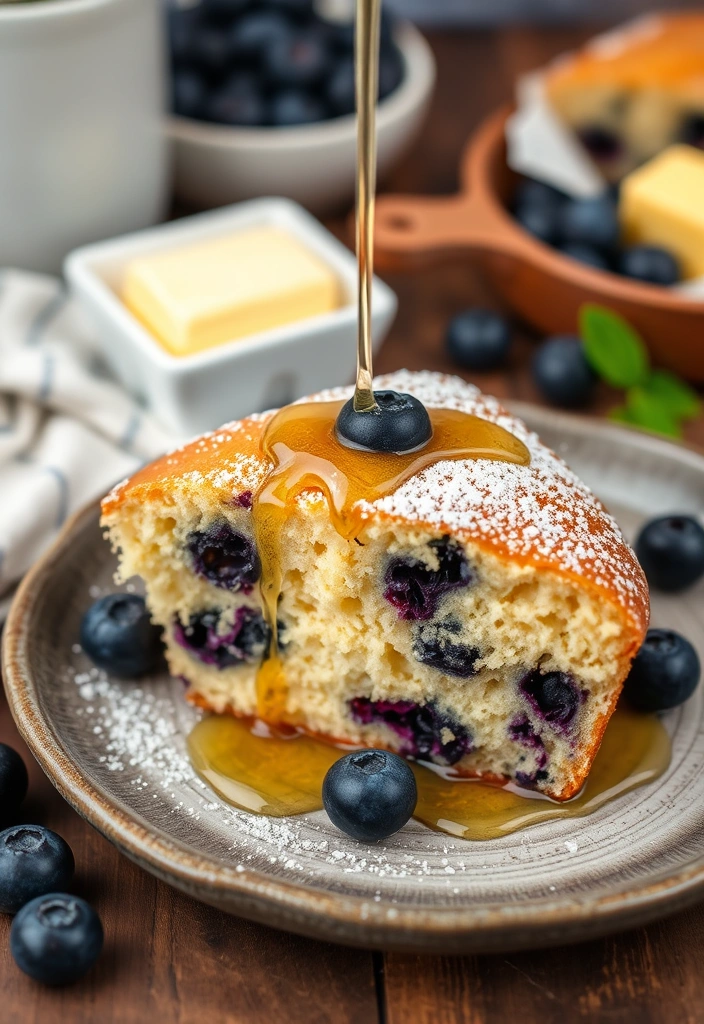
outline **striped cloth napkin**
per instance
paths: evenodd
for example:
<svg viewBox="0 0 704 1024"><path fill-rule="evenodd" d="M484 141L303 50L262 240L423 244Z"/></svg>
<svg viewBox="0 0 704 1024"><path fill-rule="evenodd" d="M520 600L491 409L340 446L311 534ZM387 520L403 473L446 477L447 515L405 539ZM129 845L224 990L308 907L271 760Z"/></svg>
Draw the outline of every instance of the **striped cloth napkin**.
<svg viewBox="0 0 704 1024"><path fill-rule="evenodd" d="M51 542L69 514L109 490L113 484L182 439L167 433L112 379L99 356L93 333L76 303L58 279L14 270L0 271L0 623L4 617L13 585Z"/></svg>

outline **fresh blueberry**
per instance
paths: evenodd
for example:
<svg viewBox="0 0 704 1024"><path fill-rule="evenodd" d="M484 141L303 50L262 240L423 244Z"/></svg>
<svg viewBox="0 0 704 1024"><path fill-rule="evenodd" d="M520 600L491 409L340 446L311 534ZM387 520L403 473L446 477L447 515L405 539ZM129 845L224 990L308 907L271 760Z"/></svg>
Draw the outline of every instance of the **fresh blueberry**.
<svg viewBox="0 0 704 1024"><path fill-rule="evenodd" d="M378 99L382 101L394 92L400 85L404 77L404 68L403 57L397 47L393 46L380 53L378 75Z"/></svg>
<svg viewBox="0 0 704 1024"><path fill-rule="evenodd" d="M623 147L621 140L615 132L598 125L584 127L579 133L580 141L584 147L597 162L608 162L618 158L622 155Z"/></svg>
<svg viewBox="0 0 704 1024"><path fill-rule="evenodd" d="M0 743L0 823L9 820L11 815L15 813L26 796L28 785L28 773L24 762L20 755L12 748L4 743Z"/></svg>
<svg viewBox="0 0 704 1024"><path fill-rule="evenodd" d="M523 716L512 721L509 725L508 732L510 739L534 753L534 766L532 771L516 770L515 778L519 785L530 788L547 779L549 774L547 770L548 755L541 737L537 732L528 718ZM519 760L524 761L524 755Z"/></svg>
<svg viewBox="0 0 704 1024"><path fill-rule="evenodd" d="M521 689L539 716L555 727L565 729L571 727L581 703L581 696L571 677L565 673L555 671L544 673L537 669L528 673L521 681Z"/></svg>
<svg viewBox="0 0 704 1024"><path fill-rule="evenodd" d="M704 529L697 519L684 515L670 515L651 520L642 528L635 542L635 551L650 585L662 591L677 592L690 586L704 575Z"/></svg>
<svg viewBox="0 0 704 1024"><path fill-rule="evenodd" d="M561 210L566 197L551 186L533 179L524 179L519 183L514 196L514 211L517 220L528 232L548 244L554 244L558 239Z"/></svg>
<svg viewBox="0 0 704 1024"><path fill-rule="evenodd" d="M193 42L193 54L195 63L203 75L210 81L217 81L227 72L230 60L230 46L227 34L216 28L211 28L206 26L199 29Z"/></svg>
<svg viewBox="0 0 704 1024"><path fill-rule="evenodd" d="M609 250L617 244L619 236L619 225L616 205L608 194L597 197L567 200L562 207L560 229L561 238L564 243L577 243L590 245L602 249Z"/></svg>
<svg viewBox="0 0 704 1024"><path fill-rule="evenodd" d="M288 16L298 22L305 22L309 23L313 22L314 16L314 4L313 0L266 0L267 6Z"/></svg>
<svg viewBox="0 0 704 1024"><path fill-rule="evenodd" d="M83 649L96 665L115 675L127 678L141 676L153 670L159 662L162 649L160 628L152 623L143 597L134 594L116 593L105 596L94 603L83 616L80 629L80 642Z"/></svg>
<svg viewBox="0 0 704 1024"><path fill-rule="evenodd" d="M376 842L387 838L403 827L413 815L417 800L417 790L415 778L409 765L401 758L387 751L370 749L349 754L334 763L325 776L322 793L324 806L333 824L348 835L361 842Z"/></svg>
<svg viewBox="0 0 704 1024"><path fill-rule="evenodd" d="M291 21L278 11L264 8L254 10L236 21L227 35L231 59L247 62L259 62L274 43L288 38L292 30Z"/></svg>
<svg viewBox="0 0 704 1024"><path fill-rule="evenodd" d="M10 947L17 966L35 980L48 985L61 985L76 981L91 969L100 955L103 945L103 929L99 916L85 900L62 892L54 892L34 898L22 908L14 919L10 934Z"/></svg>
<svg viewBox="0 0 704 1024"><path fill-rule="evenodd" d="M343 116L353 114L356 108L355 85L354 64L352 58L339 61L328 81L325 91L326 97L331 113L335 116Z"/></svg>
<svg viewBox="0 0 704 1024"><path fill-rule="evenodd" d="M173 64L178 67L189 66L195 62L195 44L202 22L200 6L184 8L172 3L168 7L168 32L170 53Z"/></svg>
<svg viewBox="0 0 704 1024"><path fill-rule="evenodd" d="M522 178L517 186L514 196L514 204L516 208L523 206L550 206L554 208L560 207L567 197L563 192L544 182L528 178Z"/></svg>
<svg viewBox="0 0 704 1024"><path fill-rule="evenodd" d="M469 565L462 549L456 542L446 537L431 542L429 546L437 558L439 568L433 569L420 560L404 557L390 559L384 578L384 598L396 608L402 621L426 621L434 615L443 596L452 591L469 585L473 578Z"/></svg>
<svg viewBox="0 0 704 1024"><path fill-rule="evenodd" d="M367 412L355 412L352 398L341 409L336 422L336 436L342 444L374 452L404 453L420 448L428 442L432 435L432 428L428 412L418 399L410 395L388 390L375 392L377 409Z"/></svg>
<svg viewBox="0 0 704 1024"><path fill-rule="evenodd" d="M200 7L205 17L217 24L225 23L226 24L241 16L252 4L252 0L201 0Z"/></svg>
<svg viewBox="0 0 704 1024"><path fill-rule="evenodd" d="M704 148L704 115L700 114L691 114L686 119L682 131L682 141L697 148Z"/></svg>
<svg viewBox="0 0 704 1024"><path fill-rule="evenodd" d="M357 697L350 701L351 717L360 724L382 723L401 739L400 752L403 756L450 766L455 764L473 748L471 735L467 729L447 713L441 710L433 703L421 705L410 701L373 701L365 697Z"/></svg>
<svg viewBox="0 0 704 1024"><path fill-rule="evenodd" d="M493 369L501 365L507 357L511 344L511 330L505 318L496 312L478 308L473 308L462 312L453 317L448 326L446 334L446 347L451 358L461 367L472 370L484 370Z"/></svg>
<svg viewBox="0 0 704 1024"><path fill-rule="evenodd" d="M637 245L624 250L619 261L619 270L624 276L644 282L664 286L669 286L678 282L681 278L681 270L677 258L670 252L660 247L644 245Z"/></svg>
<svg viewBox="0 0 704 1024"><path fill-rule="evenodd" d="M565 255L584 264L603 270L610 270L609 260L601 252L593 246L582 243L569 243L559 247L560 251Z"/></svg>
<svg viewBox="0 0 704 1024"><path fill-rule="evenodd" d="M528 233L549 245L554 245L558 241L560 232L560 212L559 208L547 205L532 205L524 204L516 207L515 214L516 219Z"/></svg>
<svg viewBox="0 0 704 1024"><path fill-rule="evenodd" d="M172 83L172 106L175 113L180 116L190 118L198 118L202 116L206 93L206 88L200 76L194 71L188 69L174 72Z"/></svg>
<svg viewBox="0 0 704 1024"><path fill-rule="evenodd" d="M203 119L217 123L242 127L258 127L267 123L267 111L264 99L248 77L237 77L231 79L212 94L206 101L203 108Z"/></svg>
<svg viewBox="0 0 704 1024"><path fill-rule="evenodd" d="M663 711L681 704L690 697L698 685L701 673L700 663L697 653L691 643L677 632L665 629L649 629L642 647L634 660L624 686L624 695L632 706L639 710L647 712Z"/></svg>
<svg viewBox="0 0 704 1024"><path fill-rule="evenodd" d="M447 675L459 678L469 678L476 674L475 664L480 657L480 651L476 648L453 639L461 629L460 623L455 620L450 620L440 624L427 624L419 628L413 647L414 656L421 663L439 670Z"/></svg>
<svg viewBox="0 0 704 1024"><path fill-rule="evenodd" d="M59 835L40 825L18 825L0 832L0 912L14 914L26 903L36 897L55 890L67 888L73 876L74 860L70 847Z"/></svg>
<svg viewBox="0 0 704 1024"><path fill-rule="evenodd" d="M578 337L558 336L547 340L538 348L533 361L533 375L536 385L543 396L551 403L569 408L581 407L588 403L592 396L596 382L596 377L585 357L582 342Z"/></svg>
<svg viewBox="0 0 704 1024"><path fill-rule="evenodd" d="M326 116L326 110L321 100L310 94L300 90L289 89L274 96L270 105L269 120L272 125L278 127L288 127L297 125L317 123L324 120Z"/></svg>
<svg viewBox="0 0 704 1024"><path fill-rule="evenodd" d="M194 531L188 535L186 546L192 560L192 565L196 574L206 579L217 587L235 592L241 591L246 594L250 593L261 574L261 564L253 542L243 534L235 530L225 521L216 523L204 531Z"/></svg>
<svg viewBox="0 0 704 1024"><path fill-rule="evenodd" d="M260 612L252 608L242 607L237 610L232 627L226 632L222 632L220 626L220 611L215 609L192 615L185 627L178 618L174 622L173 631L176 642L204 664L216 666L219 670L246 663L258 663L264 656L270 643L270 631Z"/></svg>
<svg viewBox="0 0 704 1024"><path fill-rule="evenodd" d="M322 81L331 69L330 53L322 37L303 32L289 34L270 43L263 57L263 69L269 81L277 86L300 88L304 89L314 87Z"/></svg>

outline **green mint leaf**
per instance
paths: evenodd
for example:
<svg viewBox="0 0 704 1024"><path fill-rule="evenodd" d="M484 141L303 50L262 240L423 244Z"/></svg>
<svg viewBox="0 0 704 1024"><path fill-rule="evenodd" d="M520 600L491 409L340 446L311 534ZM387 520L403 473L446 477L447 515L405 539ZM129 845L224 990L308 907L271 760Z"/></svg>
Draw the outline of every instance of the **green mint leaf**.
<svg viewBox="0 0 704 1024"><path fill-rule="evenodd" d="M667 409L675 419L694 419L700 414L702 406L701 402L695 391L687 384L674 374L666 371L657 370L652 372L643 386L648 393L658 399L663 407Z"/></svg>
<svg viewBox="0 0 704 1024"><path fill-rule="evenodd" d="M682 429L678 418L673 415L667 406L658 397L642 387L636 386L627 390L625 409L628 422L643 429L674 438L682 438Z"/></svg>
<svg viewBox="0 0 704 1024"><path fill-rule="evenodd" d="M579 311L579 325L586 358L597 374L611 386L624 389L645 383L649 373L649 358L647 350L639 335L624 318L604 307L594 304L584 304Z"/></svg>

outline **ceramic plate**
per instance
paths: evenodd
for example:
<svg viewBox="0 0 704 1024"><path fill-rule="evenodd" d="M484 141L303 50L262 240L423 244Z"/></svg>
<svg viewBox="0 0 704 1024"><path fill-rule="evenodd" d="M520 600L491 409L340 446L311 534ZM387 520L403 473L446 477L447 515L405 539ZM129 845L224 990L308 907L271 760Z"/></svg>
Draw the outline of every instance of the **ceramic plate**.
<svg viewBox="0 0 704 1024"><path fill-rule="evenodd" d="M164 676L137 682L116 681L93 670L76 645L79 617L93 598L112 586L114 559L100 534L96 507L74 518L51 551L23 582L6 626L5 681L12 710L22 734L46 772L68 801L127 855L153 874L198 898L239 915L322 938L361 945L436 951L491 950L555 944L632 926L688 904L704 894L704 687L684 706L663 718L674 742L671 766L659 780L612 802L588 818L547 822L495 841L470 842L434 832L415 822L379 847L362 847L334 830L323 811L305 817L270 819L242 812L223 804L193 773L186 754L186 736L199 714L184 703L181 684ZM696 512L704 508L704 458L688 450L610 425L527 407L517 410L605 500L631 537L641 518L669 511ZM704 655L704 584L680 596L654 598L653 624L675 627L689 637Z"/></svg>

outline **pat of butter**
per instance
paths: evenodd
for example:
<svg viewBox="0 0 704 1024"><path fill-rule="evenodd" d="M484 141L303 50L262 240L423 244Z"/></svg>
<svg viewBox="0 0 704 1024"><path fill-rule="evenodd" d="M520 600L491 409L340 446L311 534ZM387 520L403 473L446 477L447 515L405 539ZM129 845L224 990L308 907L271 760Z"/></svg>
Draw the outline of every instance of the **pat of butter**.
<svg viewBox="0 0 704 1024"><path fill-rule="evenodd" d="M136 259L127 266L122 298L127 307L172 354L182 356L333 310L341 305L341 284L332 270L316 255L294 237L276 227L259 227Z"/></svg>
<svg viewBox="0 0 704 1024"><path fill-rule="evenodd" d="M673 145L626 177L621 186L619 209L625 237L628 242L661 246L672 252L680 261L684 278L689 278L704 275L704 152L686 145Z"/></svg>

